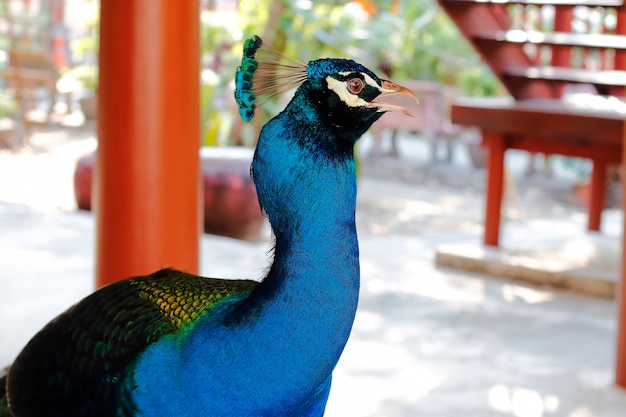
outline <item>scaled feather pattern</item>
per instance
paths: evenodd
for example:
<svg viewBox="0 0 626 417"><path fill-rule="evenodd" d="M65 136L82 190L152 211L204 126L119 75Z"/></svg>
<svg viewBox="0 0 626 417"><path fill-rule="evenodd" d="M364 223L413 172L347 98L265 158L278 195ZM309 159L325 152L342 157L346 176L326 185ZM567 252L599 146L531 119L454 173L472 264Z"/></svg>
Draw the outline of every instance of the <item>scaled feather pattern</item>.
<svg viewBox="0 0 626 417"><path fill-rule="evenodd" d="M360 280L358 243L355 222L356 180L353 150L357 140L385 111L397 109L378 100L389 94L409 94L401 87L379 78L371 71L354 61L328 58L301 64L294 60L285 65L274 59L264 60L261 39L255 36L245 41L242 62L237 71L235 96L243 120L251 121L260 96L274 96L286 88L298 87L290 104L261 129L251 169L261 207L267 213L275 238L274 256L268 272L261 281L205 278L170 269L117 282L98 290L56 318L33 337L8 369L0 373L0 417L127 417L267 416L322 417L331 387L332 374L350 334L357 306ZM280 73L282 81L267 81Z"/></svg>

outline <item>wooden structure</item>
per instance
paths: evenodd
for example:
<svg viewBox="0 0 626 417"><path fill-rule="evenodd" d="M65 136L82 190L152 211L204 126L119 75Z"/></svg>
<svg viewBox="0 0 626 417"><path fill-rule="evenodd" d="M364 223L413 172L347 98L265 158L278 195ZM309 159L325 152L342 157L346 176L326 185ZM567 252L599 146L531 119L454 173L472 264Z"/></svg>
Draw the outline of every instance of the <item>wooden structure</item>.
<svg viewBox="0 0 626 417"><path fill-rule="evenodd" d="M527 151L590 158L593 162L588 230L599 230L601 213L605 203L606 169L607 163L623 163L626 117L626 7L622 0L438 0L442 7L508 90L511 98L491 98L458 101L452 108L452 122L481 127L484 145L488 148L488 176L484 244L497 247L499 240L500 213L504 179L504 155L507 149L521 149ZM626 389L626 285L622 285L617 351L616 383ZM622 282L626 274L626 263L623 263ZM570 94L583 91L591 94Z"/></svg>
<svg viewBox="0 0 626 417"><path fill-rule="evenodd" d="M7 48L8 61L5 67L0 66L0 77L11 90L17 104L17 115L16 120L20 134L19 141L23 142L31 127L27 114L35 102L37 89L42 87L47 90L50 103L47 114L49 121L59 92L57 85L60 75L59 69L65 64L65 57L62 52L65 42L64 33L62 29L64 0L52 0L33 2L22 0L0 0L0 38L5 42L0 48Z"/></svg>
<svg viewBox="0 0 626 417"><path fill-rule="evenodd" d="M194 273L199 270L199 239L201 227L199 146L200 142L199 77L199 2L173 2L169 0L108 0L101 3L100 65L98 105L98 172L96 182L97 253L96 264L97 285L101 286L129 276L150 273L160 268L168 266Z"/></svg>
<svg viewBox="0 0 626 417"><path fill-rule="evenodd" d="M567 99L530 99L517 101L507 98L458 100L453 108L453 118L454 122L481 127L483 143L489 150L487 160L488 175L484 243L491 246L499 246L500 217L504 180L504 154L507 149L513 149L591 159L593 163L590 188L588 230L599 231L606 197L606 175L608 163L621 164L622 140L626 123L626 103L619 100L583 94L573 96Z"/></svg>
<svg viewBox="0 0 626 417"><path fill-rule="evenodd" d="M33 101L37 88L44 87L48 92L50 99L50 105L48 109L48 119L53 111L54 103L58 94L57 85L60 75L52 60L45 53L33 52L25 52L12 49L9 53L9 66L5 68L0 68L0 76L6 80L14 92L15 98L18 105L19 121L27 131L30 129L30 124L27 118L27 112Z"/></svg>

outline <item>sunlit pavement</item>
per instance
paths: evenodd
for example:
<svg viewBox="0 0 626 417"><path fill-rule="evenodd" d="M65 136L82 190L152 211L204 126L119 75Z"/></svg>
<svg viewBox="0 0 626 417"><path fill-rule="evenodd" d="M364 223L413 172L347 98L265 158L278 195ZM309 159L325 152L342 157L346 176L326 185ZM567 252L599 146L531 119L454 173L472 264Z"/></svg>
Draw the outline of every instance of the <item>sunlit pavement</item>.
<svg viewBox="0 0 626 417"><path fill-rule="evenodd" d="M326 417L412 416L471 417L506 416L529 417L555 416L572 417L604 417L623 416L626 409L626 392L613 386L613 374L616 310L614 301L435 267L434 253L441 244L476 243L480 241L483 197L479 186L481 174L458 166L449 169L469 180L450 186L451 177L394 180L393 174L381 175L366 167L376 160L363 160L357 217L360 236L362 279L361 299L352 335L336 371ZM0 153L0 364L9 364L29 338L50 319L93 290L94 225L91 214L73 210L71 176L76 158L94 148L95 140L84 132L80 138L41 134L35 138L35 150L14 154ZM268 242L252 243L205 235L202 241L202 274L223 277L261 277L267 263ZM523 201L525 215L547 223L556 218L568 224L583 223L584 212L558 203L528 198ZM609 236L621 227L621 214L611 211ZM440 173L449 168L435 167L431 172Z"/></svg>

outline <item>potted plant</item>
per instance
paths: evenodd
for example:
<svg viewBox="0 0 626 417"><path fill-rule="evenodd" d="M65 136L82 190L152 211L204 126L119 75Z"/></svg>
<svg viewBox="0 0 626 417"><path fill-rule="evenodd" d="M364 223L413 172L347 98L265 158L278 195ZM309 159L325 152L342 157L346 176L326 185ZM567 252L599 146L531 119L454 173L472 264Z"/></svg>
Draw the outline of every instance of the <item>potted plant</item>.
<svg viewBox="0 0 626 417"><path fill-rule="evenodd" d="M86 119L95 119L97 114L97 94L96 96L98 77L98 67L95 65L78 65L68 70L64 73L63 78L79 84L82 95L78 100L82 111Z"/></svg>

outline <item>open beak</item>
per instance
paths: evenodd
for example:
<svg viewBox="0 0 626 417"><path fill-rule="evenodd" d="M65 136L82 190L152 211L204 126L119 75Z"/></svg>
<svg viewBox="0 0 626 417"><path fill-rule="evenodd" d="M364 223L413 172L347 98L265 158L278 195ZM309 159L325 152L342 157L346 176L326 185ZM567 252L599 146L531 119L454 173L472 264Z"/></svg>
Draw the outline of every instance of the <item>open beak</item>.
<svg viewBox="0 0 626 417"><path fill-rule="evenodd" d="M413 116L413 114L406 108L400 105L387 102L381 101L391 96L395 96L402 95L410 98L419 104L419 101L414 92L391 81L386 80L382 80L382 93L368 105L369 107L376 108L381 112L388 111L399 111L408 116Z"/></svg>

